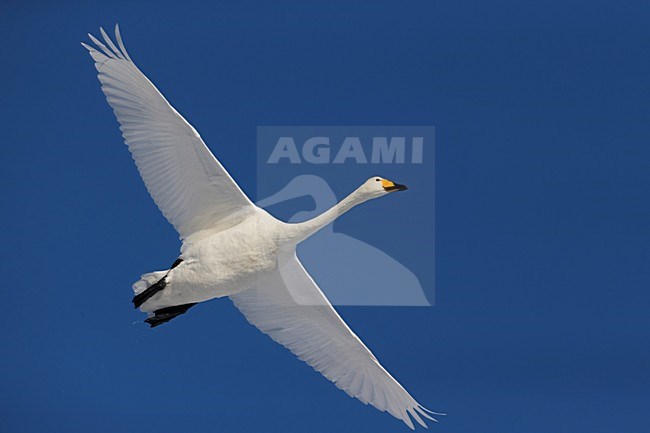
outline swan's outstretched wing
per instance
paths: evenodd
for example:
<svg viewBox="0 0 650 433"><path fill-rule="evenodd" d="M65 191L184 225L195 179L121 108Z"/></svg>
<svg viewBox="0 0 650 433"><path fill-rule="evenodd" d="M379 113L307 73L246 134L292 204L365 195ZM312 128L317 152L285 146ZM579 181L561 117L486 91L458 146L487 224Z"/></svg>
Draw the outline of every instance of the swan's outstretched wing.
<svg viewBox="0 0 650 433"><path fill-rule="evenodd" d="M248 321L322 374L349 395L403 420L413 430L414 426L409 414L422 425L426 427L420 416L434 420L380 364L369 350L344 322L302 266L299 260L294 256L280 267L279 271L263 283L231 297L237 308L244 314Z"/></svg>
<svg viewBox="0 0 650 433"><path fill-rule="evenodd" d="M123 136L149 192L164 215L184 239L195 232L208 228L226 228L235 224L250 212L254 212L254 206L206 146L197 132L169 103L132 61L124 46L117 25L116 36L119 49L108 36L104 30L100 29L106 45L94 37L89 35L96 47L83 44L89 51L94 60L103 91L119 122Z"/></svg>

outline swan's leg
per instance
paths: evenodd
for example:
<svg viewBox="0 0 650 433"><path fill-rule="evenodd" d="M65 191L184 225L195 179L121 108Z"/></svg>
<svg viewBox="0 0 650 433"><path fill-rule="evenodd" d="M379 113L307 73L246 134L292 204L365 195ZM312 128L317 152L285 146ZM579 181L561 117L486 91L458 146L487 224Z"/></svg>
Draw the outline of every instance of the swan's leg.
<svg viewBox="0 0 650 433"><path fill-rule="evenodd" d="M178 266L179 264L183 262L183 259L179 258L172 264L172 265L170 269L171 270Z"/></svg>
<svg viewBox="0 0 650 433"><path fill-rule="evenodd" d="M165 288L166 284L166 276L157 282L150 286L145 290L141 293L133 297L132 301L135 308L138 308L154 295Z"/></svg>
<svg viewBox="0 0 650 433"><path fill-rule="evenodd" d="M145 320L152 328L167 322L176 317L186 312L193 306L197 303L190 303L186 304L162 308L154 311L154 315Z"/></svg>
<svg viewBox="0 0 650 433"><path fill-rule="evenodd" d="M133 297L132 301L135 308L138 308L154 295L165 288L166 284L166 275L157 282L153 284L141 293ZM167 273L179 265L184 260L178 258L172 265Z"/></svg>

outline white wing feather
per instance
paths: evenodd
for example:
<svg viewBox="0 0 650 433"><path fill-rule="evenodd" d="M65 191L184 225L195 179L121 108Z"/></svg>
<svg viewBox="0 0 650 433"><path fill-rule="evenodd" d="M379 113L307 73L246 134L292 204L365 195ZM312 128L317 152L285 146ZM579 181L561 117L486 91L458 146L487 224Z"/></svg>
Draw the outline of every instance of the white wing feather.
<svg viewBox="0 0 650 433"><path fill-rule="evenodd" d="M303 267L298 258L294 256L280 267L279 271L259 285L229 297L249 322L311 366L349 395L390 414L406 423L411 429L415 428L409 415L426 428L421 416L436 421L426 413L432 413L417 403L409 394L380 364L372 353L344 322Z"/></svg>
<svg viewBox="0 0 650 433"><path fill-rule="evenodd" d="M106 45L89 35L96 47L83 44L89 51L95 63L102 89L120 124L120 129L147 188L159 208L183 239L199 231L210 228L225 229L236 224L255 210L254 206L206 146L197 132L169 103L133 62L125 48L117 25L115 31L119 49L108 36L104 30L100 29Z"/></svg>

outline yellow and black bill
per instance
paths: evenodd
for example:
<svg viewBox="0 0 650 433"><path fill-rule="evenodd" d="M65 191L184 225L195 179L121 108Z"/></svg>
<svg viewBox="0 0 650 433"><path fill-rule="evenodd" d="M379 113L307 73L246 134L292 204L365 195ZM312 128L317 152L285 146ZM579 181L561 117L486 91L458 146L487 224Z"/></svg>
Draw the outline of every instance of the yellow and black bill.
<svg viewBox="0 0 650 433"><path fill-rule="evenodd" d="M389 192L392 191L399 191L408 190L407 186L395 183L389 180L384 179L383 181L382 179L382 185L385 191Z"/></svg>

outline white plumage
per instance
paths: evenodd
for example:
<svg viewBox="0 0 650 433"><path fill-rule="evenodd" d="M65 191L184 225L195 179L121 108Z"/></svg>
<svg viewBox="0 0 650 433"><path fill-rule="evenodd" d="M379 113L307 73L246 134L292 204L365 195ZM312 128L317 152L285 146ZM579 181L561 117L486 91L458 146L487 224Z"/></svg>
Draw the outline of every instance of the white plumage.
<svg viewBox="0 0 650 433"><path fill-rule="evenodd" d="M315 369L349 395L392 415L414 428L411 417L426 428L423 417L436 421L409 394L379 363L375 357L339 316L295 255L296 245L359 203L407 188L379 177L373 177L331 209L304 223L288 224L276 219L250 201L205 145L196 131L169 103L133 62L125 48L116 25L117 47L102 28L104 43L89 34L96 48L83 43L94 60L103 91L119 122L123 136L149 192L164 215L174 226L183 241L180 258L171 269L145 274L134 285L136 305L149 314L148 322L154 327L183 313L195 303L228 295L248 321Z"/></svg>

